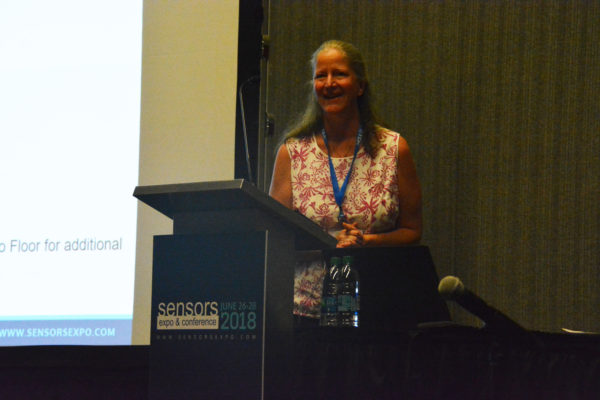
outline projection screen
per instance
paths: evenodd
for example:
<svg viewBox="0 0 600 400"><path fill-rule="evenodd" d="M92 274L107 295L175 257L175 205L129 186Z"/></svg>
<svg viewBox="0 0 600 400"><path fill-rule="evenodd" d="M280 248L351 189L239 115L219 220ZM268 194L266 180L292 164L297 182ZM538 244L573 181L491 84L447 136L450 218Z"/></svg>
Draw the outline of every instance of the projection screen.
<svg viewBox="0 0 600 400"><path fill-rule="evenodd" d="M120 345L149 343L152 235L170 232L170 222L131 196L136 185L227 179L233 179L237 58L238 1L136 1L23 0L0 2L0 110L2 199L0 205L0 346L41 345Z"/></svg>

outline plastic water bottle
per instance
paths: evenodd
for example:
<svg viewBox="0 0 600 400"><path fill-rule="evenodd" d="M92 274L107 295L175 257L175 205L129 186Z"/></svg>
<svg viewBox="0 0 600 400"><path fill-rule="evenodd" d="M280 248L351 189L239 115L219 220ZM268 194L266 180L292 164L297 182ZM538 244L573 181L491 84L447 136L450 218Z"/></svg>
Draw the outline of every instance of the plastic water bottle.
<svg viewBox="0 0 600 400"><path fill-rule="evenodd" d="M337 308L339 319L339 326L346 327L359 327L359 314L360 306L359 283L359 274L357 269L354 265L354 260L353 256L344 256L342 261L341 274L341 282L338 297Z"/></svg>
<svg viewBox="0 0 600 400"><path fill-rule="evenodd" d="M340 286L341 272L341 259L338 257L332 257L330 261L330 265L325 276L323 286L323 292L321 306L321 315L320 324L321 326L334 327L339 326L338 309L337 305Z"/></svg>

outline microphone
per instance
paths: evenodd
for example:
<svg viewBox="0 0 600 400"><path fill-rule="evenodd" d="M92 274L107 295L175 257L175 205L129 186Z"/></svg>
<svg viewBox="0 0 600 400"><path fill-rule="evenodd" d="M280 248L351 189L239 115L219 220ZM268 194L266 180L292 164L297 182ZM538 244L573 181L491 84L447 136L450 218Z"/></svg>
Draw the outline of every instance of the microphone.
<svg viewBox="0 0 600 400"><path fill-rule="evenodd" d="M492 332L521 335L526 334L526 330L518 324L499 311L489 305L483 300L464 286L460 279L454 276L446 276L439 282L438 291L442 298L454 301L465 309L479 318L485 323L485 328Z"/></svg>

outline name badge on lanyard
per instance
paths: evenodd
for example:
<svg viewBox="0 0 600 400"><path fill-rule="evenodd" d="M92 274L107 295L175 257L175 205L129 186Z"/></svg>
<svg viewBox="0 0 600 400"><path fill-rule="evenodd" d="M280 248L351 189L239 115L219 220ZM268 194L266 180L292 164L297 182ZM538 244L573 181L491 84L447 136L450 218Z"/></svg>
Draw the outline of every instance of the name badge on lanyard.
<svg viewBox="0 0 600 400"><path fill-rule="evenodd" d="M360 145L363 133L362 127L358 128L353 158L349 169L347 173L341 188L340 189L330 153L325 129L322 129L322 134L327 150L332 186L336 203L339 207L338 222L348 222L346 217L344 214L342 206L345 196L347 186Z"/></svg>

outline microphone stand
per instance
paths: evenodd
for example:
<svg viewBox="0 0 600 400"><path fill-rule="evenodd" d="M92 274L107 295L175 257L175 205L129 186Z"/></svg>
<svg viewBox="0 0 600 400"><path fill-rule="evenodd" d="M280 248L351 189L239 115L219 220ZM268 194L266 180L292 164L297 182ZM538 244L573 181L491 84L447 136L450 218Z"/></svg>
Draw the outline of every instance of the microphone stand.
<svg viewBox="0 0 600 400"><path fill-rule="evenodd" d="M251 167L250 158L246 120L244 107L243 94L243 90L246 84L259 81L260 77L256 75L249 78L240 85L239 92L239 96L241 115L243 134L245 150L246 168L247 166L248 180L253 184L253 176Z"/></svg>

